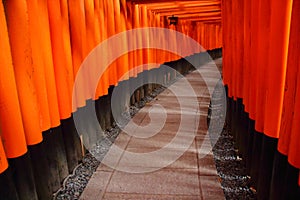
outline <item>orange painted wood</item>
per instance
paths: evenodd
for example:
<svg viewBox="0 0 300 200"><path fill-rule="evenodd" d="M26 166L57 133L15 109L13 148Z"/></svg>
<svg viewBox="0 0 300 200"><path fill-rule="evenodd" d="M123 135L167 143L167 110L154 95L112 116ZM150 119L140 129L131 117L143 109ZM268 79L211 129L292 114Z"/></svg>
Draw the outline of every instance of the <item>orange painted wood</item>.
<svg viewBox="0 0 300 200"><path fill-rule="evenodd" d="M232 30L232 34L230 34L231 40L230 38L230 42L231 50L230 48L231 53L232 61L231 59L232 73L231 71L232 77L231 75L232 83L232 93L235 100L237 98L239 81L239 67L237 67L237 58L235 54L236 54L237 50L237 37L238 33L237 18L238 15L237 4L232 1L231 2L230 12L231 14L231 25L230 29Z"/></svg>
<svg viewBox="0 0 300 200"><path fill-rule="evenodd" d="M270 44L270 49L268 57L269 61L269 67L266 74L268 75L267 79L266 92L265 122L264 133L269 136L275 138L279 138L279 131L280 127L284 92L285 75L287 63L288 50L289 38L291 15L292 7L292 0L288 0L286 1L272 1L271 6L271 11Z"/></svg>
<svg viewBox="0 0 300 200"><path fill-rule="evenodd" d="M60 0L61 15L62 21L62 28L63 42L64 52L66 61L67 75L68 73L67 79L69 84L67 85L69 93L69 96L72 97L73 88L74 78L73 66L72 55L71 43L70 32L69 16L68 5L68 1L66 0ZM77 108L77 107L72 107L72 112L75 112ZM76 99L73 99L74 102L75 100L75 105L77 105L76 103Z"/></svg>
<svg viewBox="0 0 300 200"><path fill-rule="evenodd" d="M34 80L36 77L35 69L32 63L32 55L30 41L28 18L26 0L12 0L5 2L5 12L7 17L8 31L10 41L12 58L14 69L20 106L21 110L23 126L25 131L26 141L28 145L33 145L42 141L42 137L40 125L40 118L37 98L37 94ZM20 156L20 152L24 153L25 148L22 146L13 145L9 147L12 152L7 152L7 157ZM13 137L16 141L20 140L23 141L22 130L18 130L14 133L8 136ZM19 133L19 137L15 136Z"/></svg>
<svg viewBox="0 0 300 200"><path fill-rule="evenodd" d="M244 37L244 30L240 28L245 26L244 25L244 14L243 10L244 6L244 2L242 1L238 1L232 5L236 5L233 7L234 19L234 25L233 29L235 32L235 34L232 45L234 45L232 50L233 58L234 64L233 62L235 73L234 71L235 77L235 86L236 84L235 91L235 95L238 99L243 97L243 88L244 80L243 73L244 67L240 67L243 66L243 59L244 55L243 53L244 43L243 45Z"/></svg>
<svg viewBox="0 0 300 200"><path fill-rule="evenodd" d="M100 36L100 40L99 43L100 43L107 39L107 31L102 31L105 30L106 30L107 22L105 19L105 8L104 1L99 1L99 8L97 4L94 5L97 5L96 9L99 10L99 28L101 32ZM99 77L99 80L98 85L96 91L96 97L98 97L109 94L107 89L109 86L108 77L106 76L101 76L103 77Z"/></svg>
<svg viewBox="0 0 300 200"><path fill-rule="evenodd" d="M295 99L295 104L294 115L290 122L292 125L291 132L289 133L287 132L283 134L290 134L288 150L288 160L290 164L299 169L300 169L300 159L299 155L300 149L300 127L299 123L300 117L300 83L298 80L297 85L297 87ZM300 73L299 69L298 72L298 78L300 74ZM299 66L299 61L298 63L298 68Z"/></svg>
<svg viewBox="0 0 300 200"><path fill-rule="evenodd" d="M243 103L245 107L245 111L249 113L249 100L250 84L251 82L249 81L250 77L250 71L251 67L250 63L251 57L250 58L251 46L251 36L250 32L251 28L251 1L244 1L244 10L243 8L244 16L244 28L243 26L244 32L244 58L243 69L244 67L243 74L244 81L243 88Z"/></svg>
<svg viewBox="0 0 300 200"><path fill-rule="evenodd" d="M0 174L5 171L8 167L8 164L4 149L2 142L2 138L0 136ZM2 132L0 128L0 133Z"/></svg>
<svg viewBox="0 0 300 200"><path fill-rule="evenodd" d="M234 71L232 67L233 63L232 62L232 57L233 59L232 52L233 47L232 44L232 34L227 34L227 31L232 31L232 12L231 5L232 7L231 1L223 1L223 18L224 16L223 22L224 28L223 37L224 59L223 63L224 77L224 83L230 88L228 91L228 95L229 97L233 97L234 93L234 89L233 85L234 81L233 76Z"/></svg>
<svg viewBox="0 0 300 200"><path fill-rule="evenodd" d="M43 62L45 73L45 77L47 89L47 95L49 107L49 111L50 117L51 127L56 127L60 125L60 119L57 99L57 95L55 78L53 62L52 50L50 33L49 20L48 9L47 4L47 0L39 0L38 2L39 14L38 18L40 19L40 23L41 25L40 29L41 41L42 46L41 53L43 56Z"/></svg>
<svg viewBox="0 0 300 200"><path fill-rule="evenodd" d="M96 0L94 0L94 20L95 42L97 46L100 43L101 39L100 21L100 11L101 13L100 5L100 1Z"/></svg>
<svg viewBox="0 0 300 200"><path fill-rule="evenodd" d="M66 119L71 116L72 108L72 99L73 73L72 66L68 63L68 59L71 59L70 54L70 46L68 49L64 44L64 32L63 34L64 29L62 13L62 8L59 0L55 0L51 1L48 1L49 20L51 41L53 59L53 63L55 76L56 88L57 92L58 104L60 119Z"/></svg>
<svg viewBox="0 0 300 200"><path fill-rule="evenodd" d="M115 33L117 34L126 31L126 20L125 16L126 14L125 7L122 6L120 1L118 0L114 0L114 11L116 27L115 28ZM128 54L125 54L118 59L116 64L117 70L117 81L120 82L122 77L125 78L121 80L125 80L129 78L129 76L128 75L124 77L123 77L128 71ZM127 49L127 42L129 41L123 40L121 44L119 45L123 48Z"/></svg>
<svg viewBox="0 0 300 200"><path fill-rule="evenodd" d="M51 1L41 0L21 1L12 0L6 1L7 20L9 24L9 37L11 45L11 54L15 72L7 77L15 76L16 88L15 97L11 97L16 102L11 105L20 104L19 114L22 119L15 118L24 123L18 124L25 128L18 127L20 135L24 134L28 145L36 144L42 140L41 131L58 126L61 119L66 119L79 107L84 106L86 100L91 98L95 99L106 94L109 86L118 84L118 79L131 68L153 61L160 63L177 59L177 55L159 50L138 50L123 56L113 63L101 78L95 95L91 88L90 78L92 71L77 77L81 85L78 89L74 100L75 104L72 108L72 93L74 80L83 61L91 50L102 41L117 33L133 28L153 26L164 28L168 28L167 16L151 12L155 7L149 8L145 5L139 5L129 2L116 0L109 2L84 0L80 1L55 0ZM202 43L206 49L213 49L220 45L219 36L221 27L213 23L201 23L199 29L197 22L190 20L195 17L183 11L176 11L185 19L178 29L183 33ZM189 6L184 8L184 10L191 6L194 10L200 6L203 10L200 14L204 20L210 20L212 14L208 12L208 8L218 11L220 3L200 3L190 2ZM175 38L169 38L165 35L158 35L159 40L165 48L177 46ZM138 46L148 42L148 36L136 35L135 45ZM130 76L135 76L139 73L150 68L146 67L137 67ZM97 60L92 60L90 65L99 66ZM164 9L172 8L175 4L170 5L164 5ZM108 53L113 54L113 47ZM170 29L177 30L173 25ZM229 43L234 39L228 38ZM8 143L4 142L5 149ZM5 141L9 138L3 136ZM127 40L122 46L127 45ZM10 155L17 155L17 152ZM216 11L216 15L221 14ZM17 103L19 98L21 102Z"/></svg>
<svg viewBox="0 0 300 200"><path fill-rule="evenodd" d="M227 44L228 62L227 61L228 69L228 86L232 89L230 90L229 91L229 96L231 97L235 97L235 77L235 73L233 59L234 44L233 41L233 34L227 34ZM228 29L232 31L233 29L233 24L234 20L231 19L234 19L232 9L232 5L233 7L231 0L230 1L226 1L226 4L227 10L226 10L228 18L227 17Z"/></svg>
<svg viewBox="0 0 300 200"><path fill-rule="evenodd" d="M74 80L76 77L77 73L86 54L86 40L85 23L84 2L82 1L68 1L69 21L70 29L70 33L72 53L73 72ZM77 88L77 93L75 94L76 100L76 105L73 106L78 108L85 106L86 102L85 101L87 96L86 75L84 74L79 74L81 75L77 76L80 87ZM73 110L75 109L74 107Z"/></svg>
<svg viewBox="0 0 300 200"><path fill-rule="evenodd" d="M114 35L117 24L115 22L115 16L111 13L114 13L114 1L106 1L105 0L104 5L106 5L106 15L105 19L107 20L106 28L107 32L107 38L108 38ZM117 85L118 80L117 79L117 67L116 62L113 62L107 71L107 74L104 76L108 76L109 84L110 85ZM111 49L108 49L108 53L112 55L114 51L113 48L109 48Z"/></svg>
<svg viewBox="0 0 300 200"><path fill-rule="evenodd" d="M94 48L96 44L95 31L95 26L94 22L95 18L94 1L86 0L84 1L85 15L86 35L86 43L87 53L88 53Z"/></svg>
<svg viewBox="0 0 300 200"><path fill-rule="evenodd" d="M223 38L222 31L223 33L223 28L221 24L218 24L218 37L217 35L218 40L218 44L217 48L222 48L223 44L222 46L223 42L222 44L223 39L222 36Z"/></svg>
<svg viewBox="0 0 300 200"><path fill-rule="evenodd" d="M248 78L249 86L249 99L248 103L249 113L249 118L253 120L257 119L256 118L256 107L258 106L256 103L256 94L259 89L259 87L257 84L257 69L259 65L257 57L257 53L259 46L258 38L259 38L258 32L259 30L259 24L258 26L259 21L258 14L257 14L259 7L259 0L253 0L255 1L251 1L251 31L250 29L251 44L250 55L249 53L250 60L249 58L250 66L249 64L250 70L248 71L249 75L249 80Z"/></svg>
<svg viewBox="0 0 300 200"><path fill-rule="evenodd" d="M141 14L140 13L141 19L141 27L144 28L149 27L148 20L148 14L147 7L145 6L141 6L141 10L140 8ZM143 49L142 54L142 60L144 65L143 70L147 70L149 69L147 63L149 63L150 52L149 49ZM147 34L143 36L142 41L143 46L147 46L148 43L149 45L149 33L150 35L149 31Z"/></svg>
<svg viewBox="0 0 300 200"><path fill-rule="evenodd" d="M48 130L51 126L51 122L49 109L49 105L47 95L47 87L45 75L46 75L45 71L45 67L43 57L41 54L42 49L44 48L43 43L42 37L40 32L41 26L39 14L39 6L37 0L32 0L28 1L27 0L28 14L29 31L32 54L32 63L34 66L36 76L34 80L34 85L36 89L39 111L40 111L40 118L39 122L40 124L41 130Z"/></svg>
<svg viewBox="0 0 300 200"><path fill-rule="evenodd" d="M259 28L258 33L259 38L258 39L258 44L259 44L256 56L257 56L257 61L258 65L257 70L257 82L256 103L256 110L255 129L259 132L264 133L265 113L265 108L266 78L266 69L270 67L268 62L268 58L267 56L269 51L270 45L270 27L271 7L270 9L271 0L259 0L259 7L257 13L259 17L259 21L258 24Z"/></svg>
<svg viewBox="0 0 300 200"><path fill-rule="evenodd" d="M228 43L228 37L226 33L228 30L228 22L227 24L228 16L228 11L227 5L225 0L222 0L222 24L223 30L222 34L223 52L222 65L223 83L228 86L229 80L229 72L228 67L229 69L228 60L228 53L227 55L228 49L227 45ZM200 35L201 33L201 37L200 41L202 46L203 37L202 39L203 32L203 29L201 25L201 30Z"/></svg>
<svg viewBox="0 0 300 200"><path fill-rule="evenodd" d="M101 4L100 1L96 0L94 0L94 22L95 40L95 45L97 46L101 43L103 35L101 28L102 23L103 19L103 14L100 13L104 12L103 11L100 4ZM96 88L96 91L90 91L94 94L93 98L95 99L98 99L99 97L104 95L102 89L102 84L100 88L100 86ZM93 67L97 67L100 66L100 60L96 59L95 61L95 65L97 65ZM97 79L98 83L102 81L101 80ZM95 80L92 80L92 82L95 82ZM92 78L96 78L94 77L92 76Z"/></svg>
<svg viewBox="0 0 300 200"><path fill-rule="evenodd" d="M141 28L142 26L141 11L141 7L137 4L133 5L134 9L133 7L134 14L133 12L133 27L134 29ZM143 51L138 50L135 50L134 59L135 61L134 66L135 66L137 70L135 76L142 72L143 70L142 63L143 65ZM135 35L136 40L134 41L136 46L134 47L137 48L143 45L142 44L143 40L142 35L139 34Z"/></svg>
<svg viewBox="0 0 300 200"><path fill-rule="evenodd" d="M288 113L288 115L283 115L281 125L289 123L292 125L291 130L287 130L281 129L280 133L280 137L278 147L278 149L285 151L287 143L289 143L288 150L288 160L290 164L299 169L300 169L300 158L299 154L300 150L300 97L300 83L299 79L300 73L299 48L300 38L299 33L300 29L299 20L300 15L299 11L300 7L300 1L295 2L294 0L292 9L291 26L290 35L287 66L289 75L295 76L294 74L292 75L293 71L296 74L296 77L289 77L287 76L286 87L285 94L292 93L291 95L286 97L288 102L287 103L291 102L291 108L294 103L294 110L288 110L293 114ZM291 80L287 80L290 78L294 78L294 82L291 84ZM291 85L287 85L289 83Z"/></svg>
<svg viewBox="0 0 300 200"><path fill-rule="evenodd" d="M25 136L20 107L20 104L17 91L17 87L14 72L14 68L12 62L11 50L9 40L8 33L3 4L1 1L0 6L0 50L0 65L3 66L1 70L0 77L0 133L1 137L0 144L0 172L4 171L7 167L6 157L12 158L20 156L27 152ZM6 152L3 151L3 145Z"/></svg>
<svg viewBox="0 0 300 200"><path fill-rule="evenodd" d="M86 0L84 1L85 15L86 36L86 48L87 54L84 58L85 61L86 57L93 51L97 44L96 42L97 38L98 37L100 41L100 36L96 36L95 17L96 13L95 12L95 6L94 1ZM86 98L95 100L98 98L95 94L95 92L92 86L95 78L94 75L94 70L98 67L96 66L99 62L97 60L97 56L92 56L88 61L88 63L85 63L87 68L87 72L85 75L86 89L88 93Z"/></svg>

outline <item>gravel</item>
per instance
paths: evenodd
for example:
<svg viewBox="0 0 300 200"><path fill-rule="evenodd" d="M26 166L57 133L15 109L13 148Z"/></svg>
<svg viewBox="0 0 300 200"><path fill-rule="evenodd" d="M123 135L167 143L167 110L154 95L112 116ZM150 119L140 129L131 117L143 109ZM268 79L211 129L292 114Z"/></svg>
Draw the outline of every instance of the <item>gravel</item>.
<svg viewBox="0 0 300 200"><path fill-rule="evenodd" d="M86 154L83 159L81 164L76 167L73 172L74 173L70 175L64 180L63 185L53 196L53 199L62 200L74 200L79 199L80 194L82 193L90 178L100 163L97 159L96 159L90 154Z"/></svg>
<svg viewBox="0 0 300 200"><path fill-rule="evenodd" d="M238 156L238 151L234 147L234 141L232 136L228 127L225 127L220 136L218 140L213 148L213 152L217 170L218 174L222 180L221 183L225 196L227 200L235 200L235 199L239 200L243 199L244 200L252 200L257 199L256 192L254 188L250 186L251 181L251 177L247 175L246 170L243 159Z"/></svg>
<svg viewBox="0 0 300 200"><path fill-rule="evenodd" d="M245 164L242 158L238 154L238 150L234 146L234 140L231 134L230 127L226 125L224 118L225 118L226 114L226 110L224 105L226 105L225 96L225 91L222 85L221 81L216 85L209 108L208 117L208 123L210 123L209 132L211 139L213 141L213 149L214 159L216 164L217 172L221 179L221 185L227 200L252 200L257 199L256 190L250 185L251 181L251 177L247 175ZM215 142L214 139L216 135L219 137ZM220 124L225 124L225 125L220 128ZM218 135L216 134L219 130L220 134Z"/></svg>

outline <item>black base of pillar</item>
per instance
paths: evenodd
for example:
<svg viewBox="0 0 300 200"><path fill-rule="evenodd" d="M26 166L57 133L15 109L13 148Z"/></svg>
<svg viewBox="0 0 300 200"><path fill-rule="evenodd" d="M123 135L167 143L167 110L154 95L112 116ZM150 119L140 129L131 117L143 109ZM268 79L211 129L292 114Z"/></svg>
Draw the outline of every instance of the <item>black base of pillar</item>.
<svg viewBox="0 0 300 200"><path fill-rule="evenodd" d="M263 134L262 139L262 145L260 159L258 176L259 176L257 185L258 185L257 189L257 193L258 199L267 200L269 199L270 186L271 182L273 165L274 157L275 151L276 153L277 143L277 139L269 137Z"/></svg>
<svg viewBox="0 0 300 200"><path fill-rule="evenodd" d="M22 156L18 157L19 158L8 159L9 165L11 169L12 174L12 178L15 184L16 189L20 200L37 200L38 198L36 191L36 187L34 179L33 171L31 163L29 154L27 153Z"/></svg>
<svg viewBox="0 0 300 200"><path fill-rule="evenodd" d="M7 200L17 200L19 199L17 191L12 176L10 166L9 168L0 174L0 199Z"/></svg>
<svg viewBox="0 0 300 200"><path fill-rule="evenodd" d="M66 154L68 169L69 173L72 173L73 170L78 164L81 160L83 155L82 154L82 148L80 139L74 124L73 117L69 118L61 121L61 126L64 143Z"/></svg>
<svg viewBox="0 0 300 200"><path fill-rule="evenodd" d="M270 199L275 200L283 200L284 189L283 184L285 181L286 172L287 168L287 157L276 151L274 157L273 165L272 180L270 187Z"/></svg>
<svg viewBox="0 0 300 200"><path fill-rule="evenodd" d="M247 172L251 177L251 181L250 185L257 189L257 195L258 199L267 200L283 200L288 199L293 200L300 199L300 188L298 184L299 169L292 166L288 163L287 156L280 154L277 149L278 139L269 137L262 133L255 131L255 121L249 118L249 114L244 111L244 107L241 100L233 100L232 98L228 98L228 110L226 120L227 127L230 129L233 136L240 155L244 158Z"/></svg>
<svg viewBox="0 0 300 200"><path fill-rule="evenodd" d="M248 138L246 145L246 153L247 155L245 159L246 165L246 169L248 174L251 174L252 162L252 151L254 143L254 137L255 131L254 126L255 128L255 124L254 120L249 119L248 124L248 128L247 132Z"/></svg>
<svg viewBox="0 0 300 200"><path fill-rule="evenodd" d="M46 200L51 198L52 193L55 189L57 190L60 186L58 173L56 168L53 168L52 163L48 163L45 147L43 143L38 143L40 144L29 146L28 145L28 150L30 154L30 158L34 174L33 173L34 177L37 195L38 195L38 199L42 199Z"/></svg>
<svg viewBox="0 0 300 200"><path fill-rule="evenodd" d="M284 188L283 195L283 199L290 200L299 200L300 198L300 187L298 184L299 169L296 168L292 166L288 163L287 165L285 179L284 183L282 185Z"/></svg>

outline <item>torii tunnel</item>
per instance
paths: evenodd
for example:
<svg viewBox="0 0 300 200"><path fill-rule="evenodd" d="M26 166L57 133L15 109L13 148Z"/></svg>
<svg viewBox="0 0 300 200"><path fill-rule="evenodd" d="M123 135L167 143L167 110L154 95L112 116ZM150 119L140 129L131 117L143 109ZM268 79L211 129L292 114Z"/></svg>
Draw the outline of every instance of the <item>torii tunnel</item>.
<svg viewBox="0 0 300 200"><path fill-rule="evenodd" d="M90 149L91 145L102 139L106 131L120 125L113 114L114 110L120 114L128 111L131 105L139 103L164 83L174 83L180 77L217 59L221 59L220 77L225 90L226 111L224 128L230 129L237 153L243 159L243 163L248 175L251 179L251 187L257 191L257 199L300 199L300 19L300 0L178 0L174 1L160 0L2 0L0 6L0 199L52 199L65 180L82 161ZM84 130L78 129L75 117L78 113L90 116L89 107L94 108L101 130L94 130L89 121L83 122ZM112 102L114 88L121 88L118 101ZM86 130L94 131L93 135L81 133ZM169 66L172 70L168 70L163 66ZM198 199L208 199L203 196Z"/></svg>

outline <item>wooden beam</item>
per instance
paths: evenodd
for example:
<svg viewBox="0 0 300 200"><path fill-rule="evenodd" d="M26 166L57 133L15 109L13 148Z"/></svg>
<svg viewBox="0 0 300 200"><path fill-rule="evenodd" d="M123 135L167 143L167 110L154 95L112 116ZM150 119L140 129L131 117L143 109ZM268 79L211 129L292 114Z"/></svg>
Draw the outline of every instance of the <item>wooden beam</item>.
<svg viewBox="0 0 300 200"><path fill-rule="evenodd" d="M191 18L206 18L217 17L221 18L221 12L218 12L214 13L200 13L184 14L180 14L175 16L179 18L180 21L180 19Z"/></svg>
<svg viewBox="0 0 300 200"><path fill-rule="evenodd" d="M127 0L127 2L131 2L137 4L147 4L162 3L171 2L167 0ZM200 2L220 2L220 0L181 0L179 1L173 1L170 3L176 3L181 2L185 3Z"/></svg>
<svg viewBox="0 0 300 200"><path fill-rule="evenodd" d="M198 15L196 14L200 15L213 14L221 14L220 10L203 11L198 10L200 11L180 11L170 12L166 12L160 13L160 16L170 16L174 15L178 16L183 15Z"/></svg>
<svg viewBox="0 0 300 200"><path fill-rule="evenodd" d="M186 21L200 22L204 22L217 21L221 21L221 17L201 17L203 18L199 17L191 17L189 18L180 18L179 21L183 20Z"/></svg>
<svg viewBox="0 0 300 200"><path fill-rule="evenodd" d="M221 3L219 1L213 2L202 2L196 1L198 2L191 2L187 3L179 2L171 2L161 3L143 4L143 5L147 6L147 8L154 11L160 9L176 9L180 8L181 9L185 8L209 6L221 6Z"/></svg>
<svg viewBox="0 0 300 200"><path fill-rule="evenodd" d="M214 5L212 6L203 6L187 7L183 8L179 7L175 8L162 8L154 9L150 10L156 13L162 14L166 13L181 12L185 11L188 12L199 12L216 11L221 11L221 7L218 5Z"/></svg>

